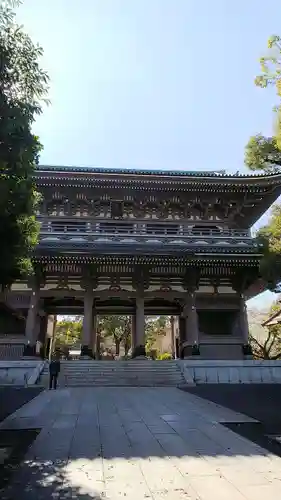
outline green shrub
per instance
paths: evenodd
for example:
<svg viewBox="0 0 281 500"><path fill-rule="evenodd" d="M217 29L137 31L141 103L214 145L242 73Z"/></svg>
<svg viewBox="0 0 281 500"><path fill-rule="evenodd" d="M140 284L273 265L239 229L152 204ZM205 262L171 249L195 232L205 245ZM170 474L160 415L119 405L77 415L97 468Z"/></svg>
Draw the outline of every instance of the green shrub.
<svg viewBox="0 0 281 500"><path fill-rule="evenodd" d="M157 358L159 360L170 360L172 359L172 355L169 353L168 352L160 354Z"/></svg>
<svg viewBox="0 0 281 500"><path fill-rule="evenodd" d="M158 359L158 353L156 349L149 349L151 350L147 350L147 357L152 358L150 359L154 360Z"/></svg>

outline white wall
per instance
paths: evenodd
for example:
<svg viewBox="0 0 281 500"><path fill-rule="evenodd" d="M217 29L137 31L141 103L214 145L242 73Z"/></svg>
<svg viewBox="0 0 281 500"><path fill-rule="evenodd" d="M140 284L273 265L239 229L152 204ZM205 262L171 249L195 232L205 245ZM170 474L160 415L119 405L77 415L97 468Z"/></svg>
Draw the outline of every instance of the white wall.
<svg viewBox="0 0 281 500"><path fill-rule="evenodd" d="M26 361L20 360L22 361L0 361L0 385L16 385L20 386L33 385L35 384L44 366L44 362L35 360L36 361L30 360Z"/></svg>
<svg viewBox="0 0 281 500"><path fill-rule="evenodd" d="M281 361L249 360L243 360L239 361L235 360L177 360L179 365L187 383L190 384L196 384L241 383L281 383Z"/></svg>

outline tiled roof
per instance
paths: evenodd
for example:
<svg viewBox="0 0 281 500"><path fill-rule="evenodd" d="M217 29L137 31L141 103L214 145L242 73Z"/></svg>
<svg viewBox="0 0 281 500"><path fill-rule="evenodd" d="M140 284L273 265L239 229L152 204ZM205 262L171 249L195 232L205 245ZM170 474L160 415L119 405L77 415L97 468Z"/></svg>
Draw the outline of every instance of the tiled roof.
<svg viewBox="0 0 281 500"><path fill-rule="evenodd" d="M281 174L272 173L274 174L257 173L253 174L244 174L237 172L233 174L228 173L224 170L212 171L199 171L187 170L185 171L179 170L135 169L125 169L83 166L85 167L69 166L40 165L35 169L39 172L45 172L47 171L57 173L61 172L74 173L83 173L125 175L165 176L180 177L191 177L234 178L252 178L250 179L259 178L276 177L281 179Z"/></svg>

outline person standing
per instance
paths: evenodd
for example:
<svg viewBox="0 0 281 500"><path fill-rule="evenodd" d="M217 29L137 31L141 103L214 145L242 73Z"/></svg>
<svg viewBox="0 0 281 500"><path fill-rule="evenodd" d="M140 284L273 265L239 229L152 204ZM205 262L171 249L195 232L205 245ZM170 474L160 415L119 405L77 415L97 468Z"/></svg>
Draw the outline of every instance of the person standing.
<svg viewBox="0 0 281 500"><path fill-rule="evenodd" d="M57 384L58 378L60 371L60 361L58 356L56 356L56 357L52 359L49 365L49 389L55 388L54 389L58 388L57 387Z"/></svg>

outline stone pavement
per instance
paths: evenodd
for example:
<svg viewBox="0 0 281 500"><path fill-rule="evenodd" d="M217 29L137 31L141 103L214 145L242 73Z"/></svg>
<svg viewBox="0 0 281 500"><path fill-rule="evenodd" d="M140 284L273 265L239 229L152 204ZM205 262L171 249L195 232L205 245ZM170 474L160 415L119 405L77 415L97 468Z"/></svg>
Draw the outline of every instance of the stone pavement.
<svg viewBox="0 0 281 500"><path fill-rule="evenodd" d="M30 448L22 465L14 477L13 484L2 494L1 499L45 500L54 498L88 500L96 499L157 500L253 500L276 499L280 497L281 477L281 459L225 428L218 422L245 422L251 419L193 395L171 388L74 388L55 391L45 391L4 421L0 428L42 428L41 432Z"/></svg>

